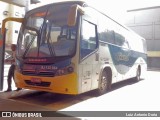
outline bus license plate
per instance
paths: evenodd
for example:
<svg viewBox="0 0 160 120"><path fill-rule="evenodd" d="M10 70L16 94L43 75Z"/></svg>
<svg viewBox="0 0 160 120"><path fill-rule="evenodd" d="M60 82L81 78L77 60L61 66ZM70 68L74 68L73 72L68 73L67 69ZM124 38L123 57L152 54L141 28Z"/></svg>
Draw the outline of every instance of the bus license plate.
<svg viewBox="0 0 160 120"><path fill-rule="evenodd" d="M31 82L36 83L41 83L41 79L39 78L31 78Z"/></svg>

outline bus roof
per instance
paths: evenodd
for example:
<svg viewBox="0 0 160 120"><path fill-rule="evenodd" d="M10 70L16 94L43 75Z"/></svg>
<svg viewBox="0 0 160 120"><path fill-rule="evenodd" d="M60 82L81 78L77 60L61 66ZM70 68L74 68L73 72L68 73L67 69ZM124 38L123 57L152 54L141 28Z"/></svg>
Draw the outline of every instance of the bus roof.
<svg viewBox="0 0 160 120"><path fill-rule="evenodd" d="M34 10L47 7L58 4L66 4L64 3L68 4L66 3L70 4L74 4L72 5L77 4L81 6L83 6L85 3L86 5L86 2L79 0L69 0L67 1L54 2L49 4L48 4L35 8L28 11L27 14Z"/></svg>
<svg viewBox="0 0 160 120"><path fill-rule="evenodd" d="M82 6L86 5L91 7L97 11L109 18L124 28L129 31L141 38L144 39L144 38L137 34L132 30L124 25L118 22L111 17L106 14L105 13L98 10L91 6L93 5L90 6L87 2L86 2L82 0L67 0L69 1L65 1L55 2L42 6L35 8L27 12L27 14L33 13L31 12L38 9L41 9L42 7L42 9L46 7L47 8L50 6L54 5L58 4L56 5L63 4L74 4L72 5L77 4L81 6Z"/></svg>

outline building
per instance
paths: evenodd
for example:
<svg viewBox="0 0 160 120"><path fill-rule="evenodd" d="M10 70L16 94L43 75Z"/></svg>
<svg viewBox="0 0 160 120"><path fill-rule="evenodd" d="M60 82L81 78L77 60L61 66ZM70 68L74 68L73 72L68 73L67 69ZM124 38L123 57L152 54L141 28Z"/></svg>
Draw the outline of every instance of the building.
<svg viewBox="0 0 160 120"><path fill-rule="evenodd" d="M148 68L160 69L160 13L160 6L156 6L154 7L149 7L145 8L137 9L128 10L127 13L127 19L125 24L134 31L146 39L147 43L147 50L148 58L147 62L148 64Z"/></svg>
<svg viewBox="0 0 160 120"><path fill-rule="evenodd" d="M9 4L5 2L0 1L0 6L1 4L0 11L0 29L2 26L2 20L8 17L17 17L21 18L24 17L25 11L24 7L20 7L12 4ZM19 31L21 23L20 25L20 23L12 22L8 22L6 26L7 32L5 44L6 45L6 49L7 51L10 47L10 45L14 43L14 45L17 41Z"/></svg>

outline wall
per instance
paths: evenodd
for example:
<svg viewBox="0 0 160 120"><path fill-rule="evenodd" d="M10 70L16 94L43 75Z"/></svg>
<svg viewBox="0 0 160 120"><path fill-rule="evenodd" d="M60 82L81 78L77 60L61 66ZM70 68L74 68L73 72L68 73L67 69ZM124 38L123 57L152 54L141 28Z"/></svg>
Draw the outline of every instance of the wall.
<svg viewBox="0 0 160 120"><path fill-rule="evenodd" d="M8 17L24 17L24 12L25 12L23 7L20 7L13 5L0 1L0 6L1 4L0 11L0 29L2 25L2 20ZM6 43L6 49L10 49L10 45L13 43L15 44L17 41L19 29L21 24L20 23L12 22L8 22L6 25L7 32Z"/></svg>
<svg viewBox="0 0 160 120"><path fill-rule="evenodd" d="M142 8L144 9L128 10L127 12L127 16L126 25L134 31L146 39L147 44L148 58L148 67L151 68L160 68L160 54L159 56L160 48L160 13L160 6L155 6L157 7Z"/></svg>

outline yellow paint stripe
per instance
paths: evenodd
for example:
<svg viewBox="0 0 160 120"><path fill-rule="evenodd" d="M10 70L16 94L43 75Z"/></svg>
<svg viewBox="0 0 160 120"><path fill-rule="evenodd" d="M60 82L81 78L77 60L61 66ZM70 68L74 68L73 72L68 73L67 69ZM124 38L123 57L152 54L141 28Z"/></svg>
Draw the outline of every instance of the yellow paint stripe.
<svg viewBox="0 0 160 120"><path fill-rule="evenodd" d="M25 18L17 18L13 17L9 17L5 19L2 21L2 27L1 32L3 36L5 31L5 26L6 22L11 21L19 22L22 23L24 19Z"/></svg>
<svg viewBox="0 0 160 120"><path fill-rule="evenodd" d="M0 42L0 48L3 44L3 41L1 39Z"/></svg>
<svg viewBox="0 0 160 120"><path fill-rule="evenodd" d="M160 51L147 51L147 56L150 57L160 57Z"/></svg>

